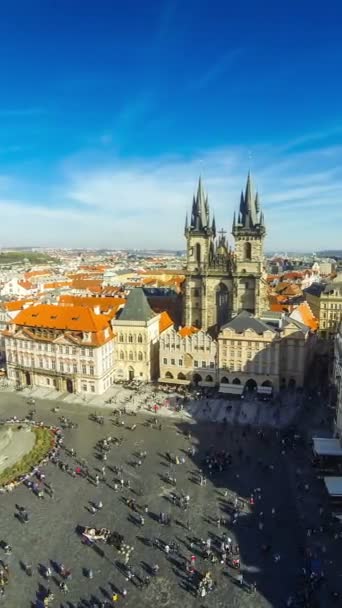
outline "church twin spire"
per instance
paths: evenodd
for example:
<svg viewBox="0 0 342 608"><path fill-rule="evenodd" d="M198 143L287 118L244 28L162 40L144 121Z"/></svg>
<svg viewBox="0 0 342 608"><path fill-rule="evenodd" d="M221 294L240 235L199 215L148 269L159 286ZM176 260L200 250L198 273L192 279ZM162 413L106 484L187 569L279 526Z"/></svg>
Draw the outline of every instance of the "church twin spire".
<svg viewBox="0 0 342 608"><path fill-rule="evenodd" d="M197 193L193 198L192 208L190 222L189 226L188 216L186 216L185 229L185 235L189 231L205 232L206 233L210 231L210 213L208 199L204 192L201 177L199 179ZM213 225L215 229L215 222L213 217Z"/></svg>
<svg viewBox="0 0 342 608"><path fill-rule="evenodd" d="M250 172L248 172L247 181L245 191L245 193L241 192L239 211L237 219L235 213L234 214L232 230L234 236L242 230L263 233L265 232L264 221L264 216L262 212L260 214L260 202L258 193L254 194Z"/></svg>
<svg viewBox="0 0 342 608"><path fill-rule="evenodd" d="M243 231L249 231L265 234L264 214L260 210L260 204L258 192L254 195L252 182L250 172L248 173L245 192L241 192L239 209L238 214L234 213L232 230L234 235ZM190 222L186 214L185 227L185 235L193 231L202 233L216 237L216 227L215 216L210 223L210 213L208 199L204 192L201 176L199 179L197 192L193 199Z"/></svg>

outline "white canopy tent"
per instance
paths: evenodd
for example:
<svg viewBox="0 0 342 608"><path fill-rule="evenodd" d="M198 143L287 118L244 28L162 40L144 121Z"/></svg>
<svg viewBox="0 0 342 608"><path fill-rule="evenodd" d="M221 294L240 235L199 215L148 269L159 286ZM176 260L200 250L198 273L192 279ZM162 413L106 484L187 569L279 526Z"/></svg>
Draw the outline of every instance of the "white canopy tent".
<svg viewBox="0 0 342 608"><path fill-rule="evenodd" d="M313 449L314 453L318 456L342 456L342 448L340 440L335 438L327 438L313 437Z"/></svg>
<svg viewBox="0 0 342 608"><path fill-rule="evenodd" d="M269 386L261 386L257 388L257 393L261 395L271 395L273 391L273 388Z"/></svg>
<svg viewBox="0 0 342 608"><path fill-rule="evenodd" d="M340 496L342 499L342 477L324 477L324 482L328 492L331 497L339 498Z"/></svg>
<svg viewBox="0 0 342 608"><path fill-rule="evenodd" d="M241 396L243 392L244 388L244 386L240 384L235 384L221 383L219 387L219 392L222 393L228 394L237 395Z"/></svg>

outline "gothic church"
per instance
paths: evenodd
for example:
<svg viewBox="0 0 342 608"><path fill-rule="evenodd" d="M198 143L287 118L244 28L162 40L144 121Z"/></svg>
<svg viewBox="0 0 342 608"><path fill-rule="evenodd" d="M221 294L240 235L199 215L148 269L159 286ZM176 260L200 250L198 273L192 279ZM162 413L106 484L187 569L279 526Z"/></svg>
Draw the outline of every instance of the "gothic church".
<svg viewBox="0 0 342 608"><path fill-rule="evenodd" d="M204 192L200 177L197 193L193 198L190 222L186 216L185 235L187 243L187 254L183 317L183 323L187 326L194 326L217 333L222 326L243 310L258 316L268 308L266 297L266 286L264 266L263 245L266 232L264 222L264 216L260 209L258 193L254 194L250 174L248 174L245 192L241 192L240 205L238 215L234 214L232 233L235 240L235 249L230 248L223 230L216 234L215 216L211 216L207 197Z"/></svg>

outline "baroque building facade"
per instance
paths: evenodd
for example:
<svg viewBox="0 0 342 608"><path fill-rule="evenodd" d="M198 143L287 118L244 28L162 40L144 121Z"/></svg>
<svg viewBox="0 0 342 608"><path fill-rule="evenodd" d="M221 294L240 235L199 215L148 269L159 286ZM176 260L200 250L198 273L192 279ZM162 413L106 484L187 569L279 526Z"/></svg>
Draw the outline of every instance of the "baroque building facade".
<svg viewBox="0 0 342 608"><path fill-rule="evenodd" d="M187 243L187 258L185 275L183 324L187 326L195 326L205 330L219 331L221 326L242 310L246 310L258 316L267 307L263 247L266 232L263 213L261 212L258 193L254 194L249 173L245 190L241 194L239 212L233 217L232 233L235 240L235 251L230 248L223 230L217 235L214 215L211 220L208 198L204 192L200 178L197 193L193 200L190 222L186 216L185 235Z"/></svg>

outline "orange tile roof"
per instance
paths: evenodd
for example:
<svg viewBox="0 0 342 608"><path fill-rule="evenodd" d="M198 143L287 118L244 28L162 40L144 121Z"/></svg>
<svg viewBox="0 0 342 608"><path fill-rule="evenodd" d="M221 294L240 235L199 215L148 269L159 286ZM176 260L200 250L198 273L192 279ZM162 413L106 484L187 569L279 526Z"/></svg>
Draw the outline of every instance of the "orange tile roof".
<svg viewBox="0 0 342 608"><path fill-rule="evenodd" d="M9 312L17 310L19 310L23 308L24 304L32 303L35 301L34 300L30 298L31 299L26 299L18 300L7 302L3 302L1 303L1 307L6 309Z"/></svg>
<svg viewBox="0 0 342 608"><path fill-rule="evenodd" d="M18 281L18 285L20 285L22 287L27 290L30 290L34 288L34 286L31 282L27 280L26 281L20 280L22 281Z"/></svg>
<svg viewBox="0 0 342 608"><path fill-rule="evenodd" d="M90 279L74 279L71 284L71 288L78 289L86 289L93 290L99 288L101 289L102 284L102 280Z"/></svg>
<svg viewBox="0 0 342 608"><path fill-rule="evenodd" d="M24 275L25 279L29 279L35 277L44 276L52 274L53 271L50 269L41 269L43 270L29 271L24 273Z"/></svg>
<svg viewBox="0 0 342 608"><path fill-rule="evenodd" d="M288 312L290 307L288 305L276 302L272 302L270 305L270 310L273 312Z"/></svg>
<svg viewBox="0 0 342 608"><path fill-rule="evenodd" d="M59 304L62 305L85 306L93 309L98 306L103 314L103 312L108 314L112 318L116 315L119 309L125 304L127 300L125 298L113 297L80 296L66 294L59 297Z"/></svg>
<svg viewBox="0 0 342 608"><path fill-rule="evenodd" d="M106 315L96 315L91 308L80 306L62 306L47 304L40 304L23 310L18 314L13 322L17 326L24 326L66 330L88 332L97 332L105 329L110 326L110 318Z"/></svg>
<svg viewBox="0 0 342 608"><path fill-rule="evenodd" d="M55 281L57 282L44 283L42 287L44 289L53 289L65 286L70 286L70 281Z"/></svg>
<svg viewBox="0 0 342 608"><path fill-rule="evenodd" d="M101 296L106 296L111 297L113 293L114 294L122 293L122 291L120 287L114 286L104 286L101 292Z"/></svg>
<svg viewBox="0 0 342 608"><path fill-rule="evenodd" d="M309 327L313 330L317 330L319 325L317 318L313 315L313 313L307 301L300 303L300 305L294 310L299 313L302 320L303 324Z"/></svg>
<svg viewBox="0 0 342 608"><path fill-rule="evenodd" d="M287 272L283 274L283 278L286 279L294 279L303 278L304 274L304 272L296 271L290 271L292 272Z"/></svg>
<svg viewBox="0 0 342 608"><path fill-rule="evenodd" d="M192 326L184 326L178 330L178 334L182 337L187 337L192 335L200 331L199 328Z"/></svg>
<svg viewBox="0 0 342 608"><path fill-rule="evenodd" d="M163 311L160 315L159 324L159 332L161 333L170 327L174 325L173 321L169 315L167 311Z"/></svg>

